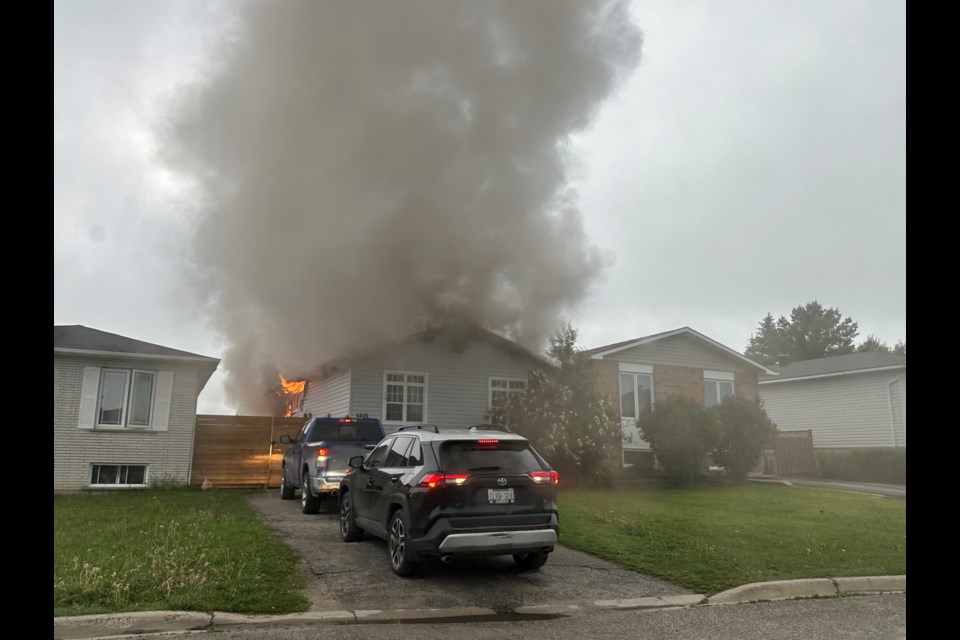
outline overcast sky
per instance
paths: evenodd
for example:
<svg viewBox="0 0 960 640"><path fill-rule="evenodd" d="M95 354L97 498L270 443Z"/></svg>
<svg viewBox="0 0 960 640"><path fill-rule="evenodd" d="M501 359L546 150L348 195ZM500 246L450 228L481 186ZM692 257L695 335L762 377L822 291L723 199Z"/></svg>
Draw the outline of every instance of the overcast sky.
<svg viewBox="0 0 960 640"><path fill-rule="evenodd" d="M607 256L607 269L572 317L585 348L688 325L741 352L763 314L788 314L793 306L817 299L859 322L861 340L871 333L892 344L905 336L905 6L901 1L768 2L692 0L681 2L637 0L632 9L644 35L641 63L575 144L576 182L587 235ZM84 325L211 356L220 356L226 345L200 311L190 279L189 244L195 229L187 186L159 164L157 129L169 118L170 101L184 83L203 80L217 39L230 27L235 2L73 0L55 3L54 191L54 323ZM230 412L218 372L200 397L200 412Z"/></svg>

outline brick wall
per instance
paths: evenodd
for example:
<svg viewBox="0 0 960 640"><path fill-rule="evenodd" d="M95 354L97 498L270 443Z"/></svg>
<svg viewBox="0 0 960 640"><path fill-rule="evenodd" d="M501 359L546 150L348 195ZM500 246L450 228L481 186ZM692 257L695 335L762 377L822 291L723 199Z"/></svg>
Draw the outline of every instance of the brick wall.
<svg viewBox="0 0 960 640"><path fill-rule="evenodd" d="M757 373L746 373L736 372L735 377L735 395L745 397L754 400L758 399L759 395L757 377Z"/></svg>
<svg viewBox="0 0 960 640"><path fill-rule="evenodd" d="M670 396L676 395L692 399L700 404L704 403L704 376L702 368L686 367L667 365L654 365L654 390L655 402L665 399Z"/></svg>

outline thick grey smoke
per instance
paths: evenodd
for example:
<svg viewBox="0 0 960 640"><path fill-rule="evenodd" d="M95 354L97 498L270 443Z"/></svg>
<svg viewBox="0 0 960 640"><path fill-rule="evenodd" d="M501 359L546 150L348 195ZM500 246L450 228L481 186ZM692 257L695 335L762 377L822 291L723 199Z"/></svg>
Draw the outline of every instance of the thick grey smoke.
<svg viewBox="0 0 960 640"><path fill-rule="evenodd" d="M531 345L543 340L562 313L582 298L602 267L598 252L586 241L575 194L568 189L569 136L588 125L601 103L639 59L641 38L624 1L347 1L253 2L244 8L239 33L226 50L221 67L208 82L185 91L173 124L166 156L172 166L197 178L205 194L194 249L212 320L232 344L224 359L231 398L249 410L264 395L264 368L275 367L288 374L312 370L329 357L426 326L467 318Z"/></svg>

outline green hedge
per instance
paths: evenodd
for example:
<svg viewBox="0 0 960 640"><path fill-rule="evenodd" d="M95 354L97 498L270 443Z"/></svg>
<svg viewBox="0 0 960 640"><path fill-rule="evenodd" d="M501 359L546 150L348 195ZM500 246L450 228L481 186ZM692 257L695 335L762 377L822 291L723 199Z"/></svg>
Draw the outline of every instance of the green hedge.
<svg viewBox="0 0 960 640"><path fill-rule="evenodd" d="M906 484L906 448L867 448L843 450L818 450L816 453L822 477L830 479L883 483Z"/></svg>

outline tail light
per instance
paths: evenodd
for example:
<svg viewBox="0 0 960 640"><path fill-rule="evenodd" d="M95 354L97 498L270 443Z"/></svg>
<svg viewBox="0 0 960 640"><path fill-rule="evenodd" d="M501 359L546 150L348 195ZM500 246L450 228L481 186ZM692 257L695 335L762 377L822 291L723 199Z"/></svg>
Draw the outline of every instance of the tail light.
<svg viewBox="0 0 960 640"><path fill-rule="evenodd" d="M459 486L464 484L469 477L469 474L429 474L419 483L418 487L430 489L440 488L448 486Z"/></svg>
<svg viewBox="0 0 960 640"><path fill-rule="evenodd" d="M317 451L317 461L321 461L325 460L328 454L328 452L327 448L320 447Z"/></svg>
<svg viewBox="0 0 960 640"><path fill-rule="evenodd" d="M546 484L559 485L559 474L555 471L536 471L530 472L529 476L538 484Z"/></svg>

